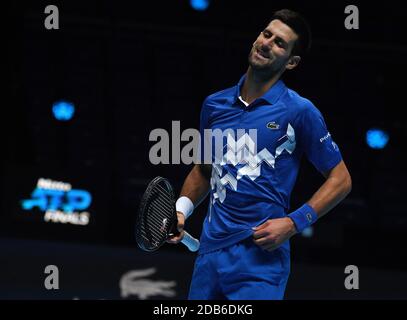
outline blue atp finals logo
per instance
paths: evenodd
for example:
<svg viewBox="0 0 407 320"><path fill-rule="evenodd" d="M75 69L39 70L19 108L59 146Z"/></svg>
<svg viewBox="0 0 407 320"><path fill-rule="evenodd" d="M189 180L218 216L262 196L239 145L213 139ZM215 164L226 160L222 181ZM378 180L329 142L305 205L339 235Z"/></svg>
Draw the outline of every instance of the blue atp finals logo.
<svg viewBox="0 0 407 320"><path fill-rule="evenodd" d="M23 209L29 211L36 209L44 212L44 221L54 223L67 223L77 225L88 225L90 218L90 214L86 211L82 211L90 207L92 200L91 194L84 190L72 189L71 184L62 182L55 181L48 179L40 178L37 183L37 185L31 195L31 199L24 200L20 203Z"/></svg>

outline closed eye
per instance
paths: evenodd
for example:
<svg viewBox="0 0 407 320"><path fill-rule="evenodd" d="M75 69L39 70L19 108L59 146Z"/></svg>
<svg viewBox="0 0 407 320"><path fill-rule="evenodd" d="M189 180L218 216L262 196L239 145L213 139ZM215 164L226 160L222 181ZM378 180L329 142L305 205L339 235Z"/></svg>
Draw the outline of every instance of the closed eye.
<svg viewBox="0 0 407 320"><path fill-rule="evenodd" d="M270 31L265 30L262 32L262 33L264 37L269 38L273 35L269 32Z"/></svg>
<svg viewBox="0 0 407 320"><path fill-rule="evenodd" d="M287 46L288 44L281 38L277 36L274 42L280 47L283 48L287 48ZM273 35L269 30L265 30L263 31L262 32L263 36L268 39L272 37Z"/></svg>

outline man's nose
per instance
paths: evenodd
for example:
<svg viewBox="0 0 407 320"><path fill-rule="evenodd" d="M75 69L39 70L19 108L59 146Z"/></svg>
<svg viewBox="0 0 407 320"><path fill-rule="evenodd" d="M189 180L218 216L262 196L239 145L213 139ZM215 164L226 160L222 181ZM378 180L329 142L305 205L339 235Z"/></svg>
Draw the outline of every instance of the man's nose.
<svg viewBox="0 0 407 320"><path fill-rule="evenodd" d="M261 44L261 48L264 49L262 48L266 49L270 49L274 44L275 38L274 36L269 38L263 39L263 40Z"/></svg>
<svg viewBox="0 0 407 320"><path fill-rule="evenodd" d="M259 47L260 50L266 52L270 50L272 46L272 43L270 42L262 42Z"/></svg>

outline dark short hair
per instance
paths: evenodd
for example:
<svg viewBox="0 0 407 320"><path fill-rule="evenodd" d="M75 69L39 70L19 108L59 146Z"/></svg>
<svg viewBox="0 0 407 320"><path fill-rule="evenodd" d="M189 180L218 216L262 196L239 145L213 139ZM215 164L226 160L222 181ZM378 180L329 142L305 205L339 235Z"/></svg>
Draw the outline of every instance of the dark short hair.
<svg viewBox="0 0 407 320"><path fill-rule="evenodd" d="M297 55L301 56L305 54L310 50L312 38L311 31L310 27L306 20L297 12L287 9L283 9L275 12L272 16L270 22L277 19L281 21L288 26L297 34L298 38L294 45L294 47L292 51L292 55Z"/></svg>

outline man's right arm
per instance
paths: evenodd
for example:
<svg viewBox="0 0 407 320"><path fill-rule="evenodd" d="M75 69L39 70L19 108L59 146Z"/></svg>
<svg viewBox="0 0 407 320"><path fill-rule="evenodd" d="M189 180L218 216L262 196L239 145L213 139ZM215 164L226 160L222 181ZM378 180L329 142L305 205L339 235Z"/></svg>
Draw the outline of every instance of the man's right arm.
<svg viewBox="0 0 407 320"><path fill-rule="evenodd" d="M208 193L210 188L210 177L211 173L212 165L196 164L190 172L185 180L182 188L180 193L180 197L185 196L191 200L195 208L204 200ZM185 222L185 217L183 213L177 211L178 223L177 227L180 232L179 236L175 236L166 241L172 243L177 243L182 240L183 234L183 230Z"/></svg>
<svg viewBox="0 0 407 320"><path fill-rule="evenodd" d="M210 171L212 166L210 165L196 164L188 175L185 181L181 190L180 197L185 196L189 198L193 203L194 207L198 206L207 195L209 191Z"/></svg>

